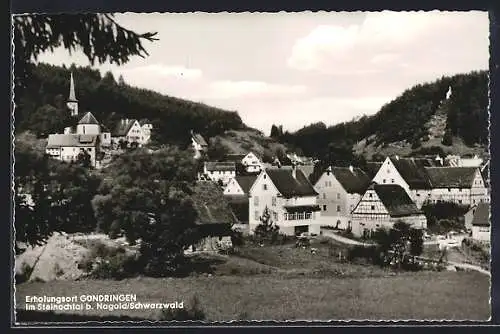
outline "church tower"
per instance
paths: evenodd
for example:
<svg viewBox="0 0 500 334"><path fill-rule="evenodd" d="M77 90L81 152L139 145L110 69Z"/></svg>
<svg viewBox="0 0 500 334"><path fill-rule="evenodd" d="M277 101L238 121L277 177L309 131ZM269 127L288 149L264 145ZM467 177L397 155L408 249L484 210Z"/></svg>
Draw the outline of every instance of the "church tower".
<svg viewBox="0 0 500 334"><path fill-rule="evenodd" d="M78 114L78 102L76 98L74 81L72 72L71 71L70 85L70 89L69 96L67 101L67 105L70 110L71 116L77 116Z"/></svg>

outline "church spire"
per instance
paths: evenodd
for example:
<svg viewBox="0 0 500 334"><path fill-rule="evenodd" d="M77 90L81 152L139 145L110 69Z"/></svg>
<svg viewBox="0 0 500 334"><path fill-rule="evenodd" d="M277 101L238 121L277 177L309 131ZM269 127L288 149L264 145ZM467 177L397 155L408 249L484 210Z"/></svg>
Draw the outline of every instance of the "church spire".
<svg viewBox="0 0 500 334"><path fill-rule="evenodd" d="M75 93L75 88L74 83L73 74L71 71L70 86L70 90L69 95L68 102L77 102L76 96Z"/></svg>
<svg viewBox="0 0 500 334"><path fill-rule="evenodd" d="M67 107L69 108L71 117L72 116L77 116L78 114L78 102L76 98L74 81L72 72L71 71L70 84L70 89L69 96L67 102Z"/></svg>

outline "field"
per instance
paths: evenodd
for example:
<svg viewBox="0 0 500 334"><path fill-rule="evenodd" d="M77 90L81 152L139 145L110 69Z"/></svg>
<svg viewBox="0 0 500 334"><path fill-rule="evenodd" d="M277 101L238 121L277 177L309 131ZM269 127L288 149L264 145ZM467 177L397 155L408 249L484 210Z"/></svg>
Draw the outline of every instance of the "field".
<svg viewBox="0 0 500 334"><path fill-rule="evenodd" d="M23 309L25 296L68 296L89 294L135 293L139 302L165 302L184 301L184 305L189 305L193 297L197 297L208 321L253 320L281 320L414 319L487 320L489 316L489 277L475 272L436 272L398 273L368 265L343 263L335 259L337 252L341 247L335 244L318 245L315 255L308 249L295 248L291 245L264 247L244 247L232 256L195 256L196 273L184 278L153 278L139 277L120 281L104 280L94 280L35 282L19 284L16 291L19 309ZM107 314L101 310L81 311L79 315L92 316L125 316L158 320L159 310L116 310Z"/></svg>

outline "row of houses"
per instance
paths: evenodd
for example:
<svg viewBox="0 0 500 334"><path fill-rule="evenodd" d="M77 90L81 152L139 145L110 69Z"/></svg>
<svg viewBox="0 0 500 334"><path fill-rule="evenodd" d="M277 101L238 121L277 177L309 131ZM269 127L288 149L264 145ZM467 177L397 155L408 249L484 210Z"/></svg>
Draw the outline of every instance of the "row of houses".
<svg viewBox="0 0 500 334"><path fill-rule="evenodd" d="M388 157L383 163L378 163L378 169L367 172L359 168L349 167L328 167L313 185L308 178L309 174L298 166L286 167L266 167L256 176L236 176L228 181L224 193L234 207L238 207L238 217L244 217L245 207L248 214L246 216L250 233L260 222L260 218L264 210L268 209L274 222L279 226L282 232L290 235L304 232L319 233L320 226L326 225L342 229L350 229L356 236L362 236L370 233L380 227L389 227L400 219L416 227L425 229L427 225L426 218L421 209L424 203L453 202L460 205L475 207L480 204L489 204L489 193L479 167L462 167L440 166L419 159L411 158Z"/></svg>
<svg viewBox="0 0 500 334"><path fill-rule="evenodd" d="M122 143L136 143L138 147L147 144L150 139L153 126L148 120L124 119L119 120L114 129L110 131L101 123L96 118L91 112L86 112L78 121L74 126L65 127L63 134L49 134L46 149L46 153L55 159L66 161L76 161L81 153L89 154L91 166L97 167L105 150L118 146ZM78 100L76 99L74 79L71 73L70 82L70 90L67 105L71 115L75 120L79 115Z"/></svg>

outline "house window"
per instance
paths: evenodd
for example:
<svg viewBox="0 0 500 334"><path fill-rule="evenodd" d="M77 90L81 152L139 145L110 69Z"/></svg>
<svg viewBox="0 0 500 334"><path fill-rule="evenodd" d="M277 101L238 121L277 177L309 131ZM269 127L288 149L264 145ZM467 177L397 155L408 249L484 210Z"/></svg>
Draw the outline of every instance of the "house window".
<svg viewBox="0 0 500 334"><path fill-rule="evenodd" d="M340 212L341 210L341 209L340 205L337 205L337 212Z"/></svg>
<svg viewBox="0 0 500 334"><path fill-rule="evenodd" d="M302 212L298 213L297 214L297 219L299 220L303 220L304 218L304 213Z"/></svg>
<svg viewBox="0 0 500 334"><path fill-rule="evenodd" d="M340 199L341 195L340 197L340 193L337 193L337 199Z"/></svg>
<svg viewBox="0 0 500 334"><path fill-rule="evenodd" d="M391 179L391 183L395 183L395 180L393 179Z"/></svg>
<svg viewBox="0 0 500 334"><path fill-rule="evenodd" d="M452 189L448 188L448 192L451 192L451 190Z"/></svg>
<svg viewBox="0 0 500 334"><path fill-rule="evenodd" d="M255 220L259 220L259 211L255 211L254 214L254 218Z"/></svg>
<svg viewBox="0 0 500 334"><path fill-rule="evenodd" d="M267 184L263 184L263 190L267 190Z"/></svg>
<svg viewBox="0 0 500 334"><path fill-rule="evenodd" d="M375 210L375 206L373 204L371 207L371 210Z"/></svg>
<svg viewBox="0 0 500 334"><path fill-rule="evenodd" d="M371 193L369 193L369 198L372 198L373 196L373 194Z"/></svg>
<svg viewBox="0 0 500 334"><path fill-rule="evenodd" d="M312 213L310 212L306 212L305 215L305 219L311 219L312 215Z"/></svg>
<svg viewBox="0 0 500 334"><path fill-rule="evenodd" d="M288 214L286 213L284 213L284 219L285 221L288 220Z"/></svg>
<svg viewBox="0 0 500 334"><path fill-rule="evenodd" d="M327 206L325 205L323 205L323 211L326 211L327 210Z"/></svg>
<svg viewBox="0 0 500 334"><path fill-rule="evenodd" d="M266 174L264 174L263 178L266 179Z"/></svg>
<svg viewBox="0 0 500 334"><path fill-rule="evenodd" d="M462 200L458 200L459 204L462 204Z"/></svg>
<svg viewBox="0 0 500 334"><path fill-rule="evenodd" d="M258 206L259 204L259 199L256 195L254 198L254 206Z"/></svg>
<svg viewBox="0 0 500 334"><path fill-rule="evenodd" d="M383 183L385 184L386 183L386 179L383 179Z"/></svg>
<svg viewBox="0 0 500 334"><path fill-rule="evenodd" d="M325 187L328 187L328 181L325 181Z"/></svg>
<svg viewBox="0 0 500 334"><path fill-rule="evenodd" d="M276 206L276 197L272 197L272 206Z"/></svg>

